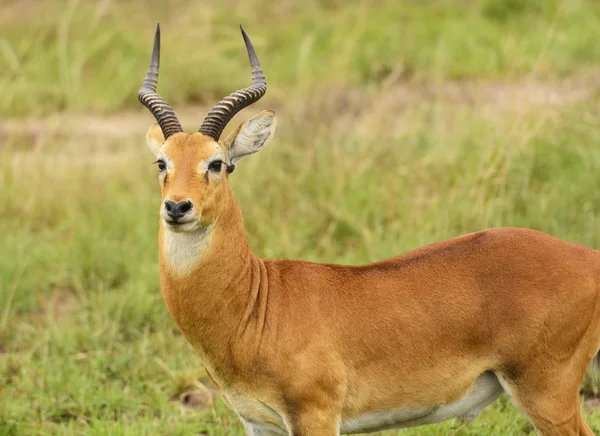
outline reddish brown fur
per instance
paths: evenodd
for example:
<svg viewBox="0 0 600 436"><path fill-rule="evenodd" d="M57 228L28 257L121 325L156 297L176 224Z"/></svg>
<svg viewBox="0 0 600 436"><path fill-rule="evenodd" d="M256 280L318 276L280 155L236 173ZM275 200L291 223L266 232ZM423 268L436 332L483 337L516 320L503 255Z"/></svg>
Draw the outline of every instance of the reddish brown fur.
<svg viewBox="0 0 600 436"><path fill-rule="evenodd" d="M225 175L217 181L195 171L197 164L213 154L214 141L200 134L176 134L162 147L177 167L163 187L163 198L190 199L202 209L204 224L210 226L210 243L193 269L184 275L171 271L164 247L168 230L161 223L159 237L161 287L166 305L177 326L199 354L222 392L245 421L272 423L298 436L337 435L339 422L371 411L420 407L450 403L462 397L476 377L488 370L500 375L512 393L514 402L525 412L542 435L593 435L579 413L578 387L588 365L600 345L599 292L600 252L531 230L511 228L490 229L440 242L390 259L363 266L326 265L294 260L263 260L250 252L240 211ZM160 143L165 142L155 129L148 134Z"/></svg>

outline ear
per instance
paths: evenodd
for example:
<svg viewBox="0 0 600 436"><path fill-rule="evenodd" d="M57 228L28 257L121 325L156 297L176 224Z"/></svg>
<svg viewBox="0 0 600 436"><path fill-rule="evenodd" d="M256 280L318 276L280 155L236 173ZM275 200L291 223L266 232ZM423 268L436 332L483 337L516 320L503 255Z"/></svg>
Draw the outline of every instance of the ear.
<svg viewBox="0 0 600 436"><path fill-rule="evenodd" d="M257 152L263 148L272 138L274 134L276 125L276 120L275 113L269 110L265 110L242 124L225 139L223 143L226 149L231 164L235 165L240 158Z"/></svg>
<svg viewBox="0 0 600 436"><path fill-rule="evenodd" d="M148 145L153 153L158 156L159 151L164 143L165 139L162 131L159 125L156 123L148 130L146 138Z"/></svg>

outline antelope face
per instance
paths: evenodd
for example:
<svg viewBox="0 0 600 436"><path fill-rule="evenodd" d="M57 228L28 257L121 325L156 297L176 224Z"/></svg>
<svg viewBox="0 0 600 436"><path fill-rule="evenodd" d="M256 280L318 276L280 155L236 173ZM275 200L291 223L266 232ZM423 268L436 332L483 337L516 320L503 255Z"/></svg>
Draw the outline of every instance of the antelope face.
<svg viewBox="0 0 600 436"><path fill-rule="evenodd" d="M275 117L273 111L264 111L242 124L222 142L218 140L226 125L237 112L261 98L266 93L266 81L254 49L247 34L240 25L252 69L252 85L237 91L221 100L208 114L198 132L193 134L184 133L172 109L156 91L160 58L160 29L157 25L149 70L138 93L139 100L152 112L158 123L152 126L147 135L147 141L157 160L162 194L162 202L160 212L162 222L166 229L177 232L190 232L206 227L217 219L225 203L224 198L229 192L227 178L240 158L256 152L269 142L275 130Z"/></svg>
<svg viewBox="0 0 600 436"><path fill-rule="evenodd" d="M223 141L219 142L199 132L193 134L177 133L165 140L160 126L154 123L147 135L147 142L156 157L162 196L160 211L161 220L166 229L177 232L187 232L205 228L216 220L220 214L224 199L228 192L228 176L234 169L240 158L258 151L269 142L273 136L276 124L275 114L271 111L264 111L241 125Z"/></svg>

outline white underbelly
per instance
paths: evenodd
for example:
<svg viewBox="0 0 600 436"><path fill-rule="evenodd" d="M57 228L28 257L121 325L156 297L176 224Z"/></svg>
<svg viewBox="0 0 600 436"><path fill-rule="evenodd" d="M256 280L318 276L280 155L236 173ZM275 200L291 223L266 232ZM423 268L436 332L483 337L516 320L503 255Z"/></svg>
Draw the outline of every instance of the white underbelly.
<svg viewBox="0 0 600 436"><path fill-rule="evenodd" d="M341 433L346 434L371 432L389 429L417 426L440 422L455 417L459 417L466 420L475 418L480 411L499 397L503 390L496 376L491 372L486 372L476 379L466 395L454 403L411 409L400 409L370 412L364 415L345 420L341 425Z"/></svg>

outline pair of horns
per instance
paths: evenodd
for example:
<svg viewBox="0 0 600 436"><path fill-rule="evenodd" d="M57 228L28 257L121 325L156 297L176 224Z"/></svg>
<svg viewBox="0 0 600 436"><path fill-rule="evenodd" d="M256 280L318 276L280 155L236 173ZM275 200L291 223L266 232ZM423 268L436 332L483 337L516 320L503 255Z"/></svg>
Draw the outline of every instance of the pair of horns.
<svg viewBox="0 0 600 436"><path fill-rule="evenodd" d="M252 82L251 86L239 90L222 99L208 114L200 127L199 132L211 137L217 142L227 124L236 113L260 99L266 93L266 80L253 46L247 34L240 24L241 33L244 39L252 70ZM138 100L149 109L156 119L166 140L170 136L183 130L174 112L167 103L156 91L160 61L160 28L157 24L152 55L148 72L138 93Z"/></svg>

